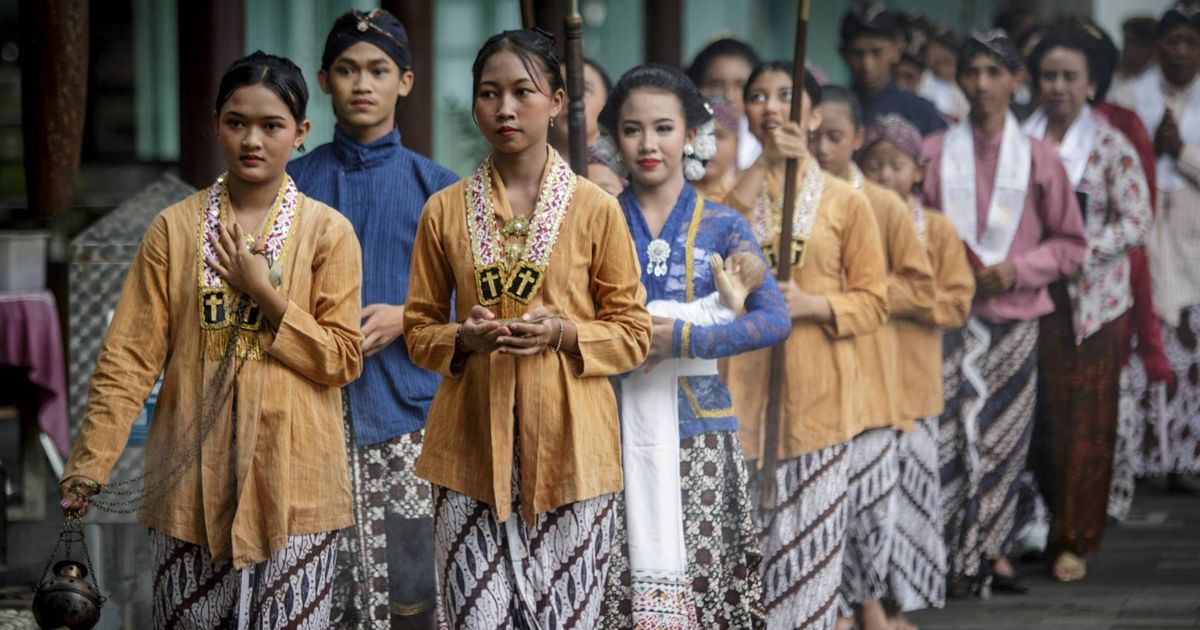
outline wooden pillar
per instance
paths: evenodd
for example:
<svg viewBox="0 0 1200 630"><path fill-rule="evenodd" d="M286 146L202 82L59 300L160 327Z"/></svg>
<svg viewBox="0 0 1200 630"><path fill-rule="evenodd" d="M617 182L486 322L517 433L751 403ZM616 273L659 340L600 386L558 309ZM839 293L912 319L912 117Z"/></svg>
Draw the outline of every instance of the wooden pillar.
<svg viewBox="0 0 1200 630"><path fill-rule="evenodd" d="M682 23L683 17L682 0L645 0L644 5L644 38L646 62L656 62L678 67L682 65Z"/></svg>
<svg viewBox="0 0 1200 630"><path fill-rule="evenodd" d="M220 79L230 64L244 54L244 0L177 0L179 63L180 117L180 175L183 180L198 188L207 187L225 168L215 136L213 117L215 100Z"/></svg>
<svg viewBox="0 0 1200 630"><path fill-rule="evenodd" d="M535 23L537 27L554 34L557 40L560 58L564 58L565 42L565 20L567 16L567 0L534 0Z"/></svg>
<svg viewBox="0 0 1200 630"><path fill-rule="evenodd" d="M397 110L397 124L405 146L422 155L431 156L433 151L434 71L434 8L432 0L383 0L381 6L395 15L403 24L408 35L412 61L412 70L415 76L413 89L406 98L399 102Z"/></svg>
<svg viewBox="0 0 1200 630"><path fill-rule="evenodd" d="M28 204L26 217L66 215L73 210L75 197L75 184L80 163L86 102L89 61L89 4L87 0L23 0L19 3L21 91L25 174Z"/></svg>

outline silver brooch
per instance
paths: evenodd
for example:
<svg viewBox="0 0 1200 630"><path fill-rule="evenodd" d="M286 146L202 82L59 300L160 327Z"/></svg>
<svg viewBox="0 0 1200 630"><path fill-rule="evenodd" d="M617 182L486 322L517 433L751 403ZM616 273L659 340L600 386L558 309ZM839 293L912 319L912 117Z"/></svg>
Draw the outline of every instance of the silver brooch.
<svg viewBox="0 0 1200 630"><path fill-rule="evenodd" d="M660 238L656 238L648 244L647 251L649 265L646 272L656 277L660 277L666 274L668 269L667 262L670 256L671 248L668 242Z"/></svg>

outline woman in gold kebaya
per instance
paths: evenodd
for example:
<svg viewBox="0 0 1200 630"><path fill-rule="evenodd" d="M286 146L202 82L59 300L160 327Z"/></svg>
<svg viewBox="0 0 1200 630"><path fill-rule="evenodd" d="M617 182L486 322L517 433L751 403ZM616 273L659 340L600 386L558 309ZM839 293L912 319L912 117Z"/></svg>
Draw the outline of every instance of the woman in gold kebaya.
<svg viewBox="0 0 1200 630"><path fill-rule="evenodd" d="M361 368L359 245L350 223L334 210L299 193L284 169L291 152L302 145L310 126L305 117L307 89L298 67L285 59L257 52L232 64L220 83L215 109L215 132L229 171L210 186L157 215L134 260L93 373L86 414L62 479L63 508L83 514L108 477L159 374L164 374L146 449L146 481L139 521L149 527L155 577L153 627L162 629L231 627L239 617L260 628L328 627L337 531L353 523L339 389L357 377ZM311 576L304 585L288 576Z"/></svg>
<svg viewBox="0 0 1200 630"><path fill-rule="evenodd" d="M473 66L476 123L494 151L472 176L438 193L427 202L416 236L405 317L405 337L413 362L445 376L432 404L417 474L434 484L435 555L444 606L452 628L533 628L595 627L599 615L613 535L613 502L622 485L619 429L615 396L608 378L641 365L649 349L651 322L628 229L617 201L590 181L576 176L547 142L547 131L566 98L552 35L534 30L504 32L486 41Z"/></svg>

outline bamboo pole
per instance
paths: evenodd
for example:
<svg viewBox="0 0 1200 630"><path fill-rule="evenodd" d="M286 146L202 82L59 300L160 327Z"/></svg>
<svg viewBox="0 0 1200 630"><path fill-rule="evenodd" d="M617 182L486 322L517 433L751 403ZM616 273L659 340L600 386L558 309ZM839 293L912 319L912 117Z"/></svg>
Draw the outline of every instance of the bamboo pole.
<svg viewBox="0 0 1200 630"><path fill-rule="evenodd" d="M786 341L773 347L771 353L768 400L766 412L762 474L762 504L764 508L774 509L779 501L776 473L779 455L779 446L787 385L786 372ZM798 160L788 159L785 166L782 218L777 250L778 254L777 279L781 282L791 281L792 271L793 231L797 196ZM793 59L793 82L790 118L792 122L800 122L806 71L805 62L810 0L800 0L797 18L795 45Z"/></svg>

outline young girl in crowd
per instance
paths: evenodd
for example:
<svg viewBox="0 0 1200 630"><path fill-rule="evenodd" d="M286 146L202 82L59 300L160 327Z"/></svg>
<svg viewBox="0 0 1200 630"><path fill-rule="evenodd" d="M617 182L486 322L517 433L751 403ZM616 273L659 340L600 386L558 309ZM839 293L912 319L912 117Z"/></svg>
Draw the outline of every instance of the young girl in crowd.
<svg viewBox="0 0 1200 630"><path fill-rule="evenodd" d="M583 75L585 136L588 160L586 177L614 196L618 196L625 187L625 182L609 167L607 154L612 140L604 136L598 119L612 89L612 82L608 75L596 61L585 58ZM567 107L563 107L551 125L550 141L553 147L565 156L569 151L569 120L567 114Z"/></svg>
<svg viewBox="0 0 1200 630"><path fill-rule="evenodd" d="M616 200L586 179L577 177L547 141L548 129L566 99L553 39L539 31L523 30L495 34L481 48L473 66L474 120L494 150L472 176L434 195L425 207L415 240L404 336L414 363L444 375L431 408L417 474L434 484L435 557L446 616L452 628L593 627L598 623L614 532L613 504L623 486L616 401L608 378L642 365L650 344L650 322L631 239Z"/></svg>
<svg viewBox="0 0 1200 630"><path fill-rule="evenodd" d="M603 626L615 628L658 627L666 614L685 627L752 627L762 624L758 542L754 531L746 468L737 434L738 424L728 391L719 378L716 359L776 344L789 334L788 316L773 278L767 276L744 299L745 315L734 298L718 317L697 317L695 300L711 302L723 276L715 254L731 260L731 269L762 262L757 240L742 216L705 198L685 179L685 173L704 173L700 160L711 156L712 138L696 137L712 118L703 96L681 71L654 63L632 69L620 79L600 119L616 141L631 184L619 198L638 253L643 282L656 317L648 368L621 381L624 459L626 476L625 511L628 543L615 551L615 563L629 563L611 588Z"/></svg>
<svg viewBox="0 0 1200 630"><path fill-rule="evenodd" d="M938 455L938 416L944 408L942 342L943 331L960 327L966 322L974 292L974 277L963 246L952 225L941 213L924 208L916 194L925 172L919 131L899 115L886 115L879 118L866 132L861 169L868 180L894 191L906 201L918 239L930 265L934 281L934 297L931 307L902 314L893 313L889 324L894 332L897 351L898 423L896 449L900 476L895 499L895 532L889 557L887 600L894 606L888 612L902 620L904 612L944 605L947 555L942 537L942 518ZM956 373L957 365L945 365L946 373Z"/></svg>
<svg viewBox="0 0 1200 630"><path fill-rule="evenodd" d="M299 193L284 169L293 150L302 146L310 127L305 115L308 92L299 68L286 59L258 52L235 62L221 79L214 111L214 129L228 171L207 188L157 215L133 262L93 374L86 414L62 479L63 508L86 513L90 498L107 480L151 388L165 369L147 446L146 489L139 521L148 526L155 573L153 626L161 629L328 627L338 530L353 524L339 389L359 376L362 363L360 323L360 250L351 224L336 211Z"/></svg>
<svg viewBox="0 0 1200 630"><path fill-rule="evenodd" d="M898 356L902 349L897 347L893 326L889 323L855 340L865 411L848 449L850 520L841 597L842 626L848 626L856 611L865 630L876 630L889 625L880 600L888 591L888 566L895 525L895 491L898 475L894 429L908 424L899 414L900 399L907 394L898 387ZM909 210L902 198L887 189L865 179L852 157L862 145L865 133L856 96L846 88L826 86L820 107L821 124L810 147L824 171L848 181L869 200L881 238L888 271L888 318L903 317L931 309L935 289L928 259L921 245Z"/></svg>
<svg viewBox="0 0 1200 630"><path fill-rule="evenodd" d="M745 115L745 88L748 78L761 61L751 46L739 39L724 37L710 43L697 53L687 70L687 75L705 95L724 97L733 107L738 124L736 168L746 168L755 161L762 149L761 145L749 128Z"/></svg>
<svg viewBox="0 0 1200 630"><path fill-rule="evenodd" d="M750 78L745 94L751 130L763 144L763 154L743 173L727 201L748 218L772 265L789 265L792 278L781 285L793 326L787 345L783 418L779 439L778 467L760 473L775 476L778 490L777 510L763 516L765 535L764 600L769 628L832 628L836 621L847 523L847 442L859 432L864 410L855 338L877 330L887 314L887 268L878 231L868 200L849 184L823 173L808 151L807 136L820 127L820 88L809 72L794 94L791 63L772 62L759 67ZM744 421L742 432L749 460L762 460L762 430L769 378L769 351L734 356L729 362L728 377L735 407ZM796 217L791 235L795 250L790 260L777 260L785 163L788 158L799 160ZM787 121L792 96L803 99L799 124Z"/></svg>
<svg viewBox="0 0 1200 630"><path fill-rule="evenodd" d="M709 96L708 101L712 109L715 141L715 152L705 165L705 176L695 183L698 190L712 199L723 200L736 182L739 120L733 104L722 96Z"/></svg>

